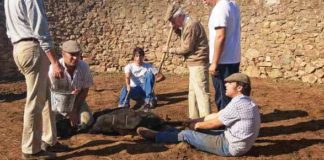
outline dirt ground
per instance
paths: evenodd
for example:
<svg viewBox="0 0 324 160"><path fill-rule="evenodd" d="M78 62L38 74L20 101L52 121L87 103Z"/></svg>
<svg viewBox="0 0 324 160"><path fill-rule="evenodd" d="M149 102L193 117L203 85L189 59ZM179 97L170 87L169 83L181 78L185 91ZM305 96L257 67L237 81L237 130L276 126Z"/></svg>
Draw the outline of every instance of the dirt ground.
<svg viewBox="0 0 324 160"><path fill-rule="evenodd" d="M238 158L228 158L232 159L324 159L324 86L303 84L298 82L284 81L276 81L264 79L252 79L252 98L259 104L262 115L262 123L260 135L252 149L245 156ZM106 159L134 159L139 160L152 159L225 159L225 158L195 150L185 143L173 144L156 144L149 142L143 140L135 134L123 136L111 136L101 135L79 134L65 140L59 140L63 143L73 147L72 151L58 154L60 159L75 159L79 160ZM21 154L21 150L20 146L22 129L23 111L26 93L24 81L16 81L14 82L0 82L0 159L20 159ZM157 85L158 107L152 111L163 117L167 116L173 120L179 120L187 117L187 103L188 77L184 76L166 75L167 79ZM124 82L122 74L109 74L107 75L98 75L94 76L95 84L91 89L87 100L89 105L93 111L97 111L107 108L112 108L116 107L120 88ZM212 99L213 110L217 109ZM214 93L211 85L212 98Z"/></svg>

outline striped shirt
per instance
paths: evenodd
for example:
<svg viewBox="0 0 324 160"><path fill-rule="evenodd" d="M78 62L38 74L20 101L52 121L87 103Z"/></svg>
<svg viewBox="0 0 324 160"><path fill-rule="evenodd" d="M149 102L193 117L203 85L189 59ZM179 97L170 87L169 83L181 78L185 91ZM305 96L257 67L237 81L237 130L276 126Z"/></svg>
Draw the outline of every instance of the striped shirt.
<svg viewBox="0 0 324 160"><path fill-rule="evenodd" d="M52 75L52 67L50 67L49 72L49 76L51 83L51 89L57 91L63 91L67 92L72 91L75 89L90 88L93 84L93 80L89 67L87 63L81 60L78 61L77 65L72 77L70 75L67 71L63 58L62 57L59 61L60 64L65 68L64 73L64 78L58 79L53 76Z"/></svg>
<svg viewBox="0 0 324 160"><path fill-rule="evenodd" d="M259 110L256 104L248 97L243 95L240 95L233 98L229 104L224 109L219 112L219 118L222 123L227 127L224 132L225 136L229 143L229 151L232 156L238 156L243 154L247 152L253 145L259 133L260 125L260 115Z"/></svg>
<svg viewBox="0 0 324 160"><path fill-rule="evenodd" d="M51 49L53 44L48 27L48 23L44 6L43 0L4 0L4 6L6 18L7 34L11 41L13 43L17 42L22 39L27 38L34 38L38 40L42 49L46 53Z"/></svg>

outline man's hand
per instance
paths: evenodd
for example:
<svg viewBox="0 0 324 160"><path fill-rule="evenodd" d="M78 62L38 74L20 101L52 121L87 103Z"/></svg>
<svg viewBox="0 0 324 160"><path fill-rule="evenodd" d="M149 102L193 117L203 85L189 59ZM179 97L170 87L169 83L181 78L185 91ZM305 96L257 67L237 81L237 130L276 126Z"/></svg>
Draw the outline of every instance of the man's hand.
<svg viewBox="0 0 324 160"><path fill-rule="evenodd" d="M130 85L126 85L127 92L130 92L131 88L131 86Z"/></svg>
<svg viewBox="0 0 324 160"><path fill-rule="evenodd" d="M191 122L188 127L189 127L189 129L193 130L197 130L197 123L200 123L198 122Z"/></svg>
<svg viewBox="0 0 324 160"><path fill-rule="evenodd" d="M216 76L217 74L217 64L212 63L209 67L209 72L212 76Z"/></svg>
<svg viewBox="0 0 324 160"><path fill-rule="evenodd" d="M154 76L156 77L156 81L157 83L162 81L165 80L165 76L160 72L159 72Z"/></svg>
<svg viewBox="0 0 324 160"><path fill-rule="evenodd" d="M79 93L80 93L81 90L76 88L70 93L76 95Z"/></svg>
<svg viewBox="0 0 324 160"><path fill-rule="evenodd" d="M55 78L59 79L64 77L64 70L63 66L59 63L53 63L55 64L51 64L52 68L53 73L52 71L52 73Z"/></svg>
<svg viewBox="0 0 324 160"><path fill-rule="evenodd" d="M164 45L162 49L163 54L164 53L168 53L169 49L167 48L170 48L166 45Z"/></svg>
<svg viewBox="0 0 324 160"><path fill-rule="evenodd" d="M168 53L173 54L175 53L175 48L170 48L165 45L162 49L163 54L164 53Z"/></svg>
<svg viewBox="0 0 324 160"><path fill-rule="evenodd" d="M70 121L71 119L72 125L73 126L77 126L80 122L80 117L78 113L78 111L77 113L74 109L68 114Z"/></svg>

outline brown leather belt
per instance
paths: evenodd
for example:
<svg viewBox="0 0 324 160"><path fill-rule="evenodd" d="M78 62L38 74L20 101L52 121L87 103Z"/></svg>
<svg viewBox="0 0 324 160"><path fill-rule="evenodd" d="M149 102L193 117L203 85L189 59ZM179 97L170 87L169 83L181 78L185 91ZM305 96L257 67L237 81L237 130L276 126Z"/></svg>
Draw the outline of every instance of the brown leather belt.
<svg viewBox="0 0 324 160"><path fill-rule="evenodd" d="M13 43L13 44L17 44L24 41L31 41L39 43L38 39L34 38L30 37L32 38L23 38L19 40L18 41Z"/></svg>

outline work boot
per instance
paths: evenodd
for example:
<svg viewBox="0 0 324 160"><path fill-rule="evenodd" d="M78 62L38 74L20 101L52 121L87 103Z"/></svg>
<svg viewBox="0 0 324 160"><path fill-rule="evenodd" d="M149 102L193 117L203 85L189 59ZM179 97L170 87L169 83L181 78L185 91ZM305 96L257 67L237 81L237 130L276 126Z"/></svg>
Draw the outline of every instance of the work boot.
<svg viewBox="0 0 324 160"><path fill-rule="evenodd" d="M58 142L54 145L52 147L51 145L47 143L42 141L41 148L41 149L45 151L56 152L65 152L70 150L70 148L66 145L62 144Z"/></svg>
<svg viewBox="0 0 324 160"><path fill-rule="evenodd" d="M56 158L56 154L54 153L42 150L40 152L33 154L28 154L22 153L22 157L20 157L24 160L40 160L38 159L45 160L52 160Z"/></svg>
<svg viewBox="0 0 324 160"><path fill-rule="evenodd" d="M157 132L144 127L138 127L136 131L138 135L139 135L143 138L147 140L154 141L155 141L155 137L157 133Z"/></svg>

